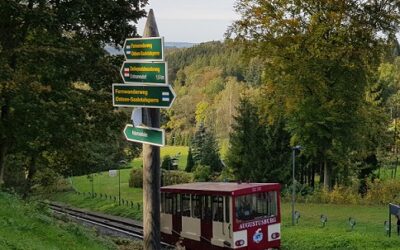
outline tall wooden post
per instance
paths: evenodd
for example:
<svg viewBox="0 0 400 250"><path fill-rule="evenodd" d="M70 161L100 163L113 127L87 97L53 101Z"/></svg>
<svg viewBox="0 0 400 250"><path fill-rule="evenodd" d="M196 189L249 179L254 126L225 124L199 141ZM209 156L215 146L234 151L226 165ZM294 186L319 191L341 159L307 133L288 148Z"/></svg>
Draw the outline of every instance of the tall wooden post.
<svg viewBox="0 0 400 250"><path fill-rule="evenodd" d="M161 241L160 232L160 149L159 147L146 144L143 144L143 231L144 250L158 250L161 248L160 239ZM160 113L159 109L153 108L143 108L143 124L149 127L156 128L160 128ZM150 9L144 29L143 37L158 37L159 35L158 30L153 11L154 10Z"/></svg>

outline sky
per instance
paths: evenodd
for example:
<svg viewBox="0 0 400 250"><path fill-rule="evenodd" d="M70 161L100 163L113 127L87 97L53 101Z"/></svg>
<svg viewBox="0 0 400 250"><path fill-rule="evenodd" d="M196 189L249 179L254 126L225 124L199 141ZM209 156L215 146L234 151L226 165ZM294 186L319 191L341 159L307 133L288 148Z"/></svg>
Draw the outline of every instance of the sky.
<svg viewBox="0 0 400 250"><path fill-rule="evenodd" d="M239 15L234 10L234 4L235 0L149 0L149 4L144 8L148 11L151 7L154 12L160 36L164 37L166 42L186 42L197 43L215 40L224 40L224 34L231 23L235 20L239 19ZM147 18L143 18L138 23L138 33L141 35Z"/></svg>

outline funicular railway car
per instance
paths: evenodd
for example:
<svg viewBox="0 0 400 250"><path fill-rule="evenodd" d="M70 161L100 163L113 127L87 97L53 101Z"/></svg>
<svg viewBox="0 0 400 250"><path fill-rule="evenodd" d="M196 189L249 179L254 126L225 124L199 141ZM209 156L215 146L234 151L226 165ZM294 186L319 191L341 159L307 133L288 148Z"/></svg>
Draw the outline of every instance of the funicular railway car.
<svg viewBox="0 0 400 250"><path fill-rule="evenodd" d="M255 250L276 249L280 248L280 227L281 223L280 206L280 183L244 183L200 182L167 186L161 188L161 236L163 241L172 244L179 242L188 249L244 249Z"/></svg>

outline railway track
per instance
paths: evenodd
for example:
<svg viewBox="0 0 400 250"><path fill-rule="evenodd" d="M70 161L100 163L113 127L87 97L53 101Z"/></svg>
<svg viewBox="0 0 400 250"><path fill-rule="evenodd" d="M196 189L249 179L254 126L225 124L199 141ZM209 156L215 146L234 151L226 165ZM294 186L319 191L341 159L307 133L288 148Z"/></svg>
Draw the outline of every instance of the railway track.
<svg viewBox="0 0 400 250"><path fill-rule="evenodd" d="M58 215L63 215L71 218L77 221L82 223L91 225L97 228L110 231L115 234L128 236L137 239L143 240L143 227L141 222L126 218L115 216L94 212L89 211L77 208L70 207L63 204L57 203L45 202L53 212ZM168 244L161 242L163 249L174 249L174 247Z"/></svg>

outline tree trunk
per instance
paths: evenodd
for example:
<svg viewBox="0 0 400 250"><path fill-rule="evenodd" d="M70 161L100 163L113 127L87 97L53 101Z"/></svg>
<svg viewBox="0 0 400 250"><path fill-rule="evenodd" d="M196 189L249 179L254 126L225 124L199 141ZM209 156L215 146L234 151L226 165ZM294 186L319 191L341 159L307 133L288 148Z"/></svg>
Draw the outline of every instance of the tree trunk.
<svg viewBox="0 0 400 250"><path fill-rule="evenodd" d="M4 176L5 162L5 158L7 150L7 147L5 143L1 143L0 146L0 185L1 187L4 183Z"/></svg>
<svg viewBox="0 0 400 250"><path fill-rule="evenodd" d="M313 164L312 163L311 170L311 177L310 184L312 188L315 188L315 170L316 166Z"/></svg>
<svg viewBox="0 0 400 250"><path fill-rule="evenodd" d="M143 239L144 249L149 250L157 250L161 249L160 222L160 186L161 182L160 175L160 147L143 144ZM160 128L160 110L152 108L144 108L142 113L144 125L154 128ZM155 20L154 14L152 9L150 9L144 30L143 37L158 37L159 35L157 26Z"/></svg>
<svg viewBox="0 0 400 250"><path fill-rule="evenodd" d="M323 163L321 162L318 163L319 167L319 177L320 175L319 185L322 186L320 185L324 183L324 176L323 167Z"/></svg>
<svg viewBox="0 0 400 250"><path fill-rule="evenodd" d="M326 158L324 161L324 188L325 188L329 190L330 190L330 173L329 169L330 170L327 163Z"/></svg>
<svg viewBox="0 0 400 250"><path fill-rule="evenodd" d="M29 164L26 178L25 183L25 187L23 192L23 196L22 196L24 199L27 198L31 191L31 188L33 184L33 178L36 172L36 157L34 156L32 156Z"/></svg>

